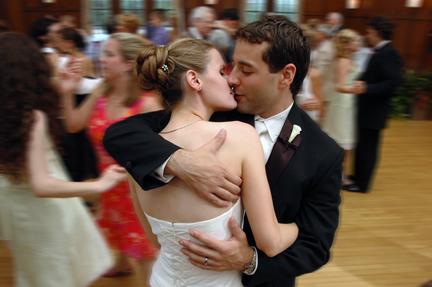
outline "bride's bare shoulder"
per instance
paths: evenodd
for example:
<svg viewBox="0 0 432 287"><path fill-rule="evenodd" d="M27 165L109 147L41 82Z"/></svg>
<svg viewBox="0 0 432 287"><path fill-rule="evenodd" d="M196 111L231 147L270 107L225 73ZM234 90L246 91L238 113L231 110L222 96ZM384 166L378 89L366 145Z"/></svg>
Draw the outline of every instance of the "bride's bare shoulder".
<svg viewBox="0 0 432 287"><path fill-rule="evenodd" d="M248 141L257 140L258 138L257 132L256 132L255 128L251 125L243 122L237 121L232 121L228 122L224 122L214 123L216 124L216 128L221 129L225 129L227 132L227 140L230 140L235 142L240 141L243 143Z"/></svg>

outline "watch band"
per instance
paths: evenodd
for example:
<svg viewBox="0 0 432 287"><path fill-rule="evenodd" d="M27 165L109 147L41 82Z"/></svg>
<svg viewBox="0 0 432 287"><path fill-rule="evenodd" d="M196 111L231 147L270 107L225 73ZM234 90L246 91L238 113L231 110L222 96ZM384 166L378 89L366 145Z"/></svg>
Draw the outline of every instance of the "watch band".
<svg viewBox="0 0 432 287"><path fill-rule="evenodd" d="M253 255L251 260L249 263L245 264L245 269L244 267L243 273L247 275L252 275L255 273L257 266L257 251L256 247L252 246L249 247L253 249Z"/></svg>

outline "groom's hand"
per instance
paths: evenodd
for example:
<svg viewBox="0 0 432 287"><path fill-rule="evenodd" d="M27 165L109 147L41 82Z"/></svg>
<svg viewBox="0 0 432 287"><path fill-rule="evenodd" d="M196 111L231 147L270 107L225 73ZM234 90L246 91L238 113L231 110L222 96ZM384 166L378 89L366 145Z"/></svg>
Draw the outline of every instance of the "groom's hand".
<svg viewBox="0 0 432 287"><path fill-rule="evenodd" d="M173 154L166 167L167 173L178 177L201 196L216 205L221 207L225 207L238 199L240 191L240 186L242 181L240 177L235 175L228 171L216 156L216 154L225 141L226 137L226 130L221 130L214 138L204 145L196 150L192 151L188 151L180 149Z"/></svg>
<svg viewBox="0 0 432 287"><path fill-rule="evenodd" d="M183 246L182 251L189 259L192 264L203 269L219 271L230 270L236 270L243 271L246 265L252 260L253 254L253 249L249 247L246 236L234 218L229 219L229 226L232 236L227 240L219 240L209 235L196 230L191 230L189 234L201 242L199 244L186 240L181 240L180 243Z"/></svg>

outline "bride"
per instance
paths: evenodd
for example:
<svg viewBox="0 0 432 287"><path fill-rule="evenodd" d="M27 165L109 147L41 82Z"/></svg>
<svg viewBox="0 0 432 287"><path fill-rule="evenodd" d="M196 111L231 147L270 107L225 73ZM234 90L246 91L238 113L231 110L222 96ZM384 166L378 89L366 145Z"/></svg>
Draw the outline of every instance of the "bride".
<svg viewBox="0 0 432 287"><path fill-rule="evenodd" d="M180 240L193 240L188 232L192 229L200 230L222 239L230 238L228 222L232 216L240 225L243 218L243 208L246 210L258 248L271 257L276 255L289 247L297 237L298 229L295 224L279 224L275 215L272 199L266 177L263 151L257 133L253 127L240 122L208 122L209 118L214 112L231 110L236 107L236 102L224 75L225 64L219 52L209 43L194 39L181 39L165 47L148 46L141 53L137 60L137 71L143 89L159 91L172 114L168 125L160 132L161 136L184 149L193 150L205 144L222 129L226 134L226 142L216 154L220 161L233 173L242 178L241 199L224 208L216 207L198 195L178 178L174 178L170 183L161 187L145 191L130 177L130 184L136 210L145 229L155 244L161 246L160 254L153 267L150 283L153 287L164 286L241 286L241 274L237 271L227 271L219 272L201 269L191 264L181 251ZM203 264L211 264L210 260L205 256Z"/></svg>

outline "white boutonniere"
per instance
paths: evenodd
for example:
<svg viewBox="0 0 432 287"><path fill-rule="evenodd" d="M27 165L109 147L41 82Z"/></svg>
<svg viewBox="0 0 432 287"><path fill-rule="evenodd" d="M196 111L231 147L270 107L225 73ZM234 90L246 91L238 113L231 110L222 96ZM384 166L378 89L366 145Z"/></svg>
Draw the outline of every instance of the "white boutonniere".
<svg viewBox="0 0 432 287"><path fill-rule="evenodd" d="M295 138L300 134L302 130L300 126L294 124L290 135L288 139L288 143L292 143Z"/></svg>

